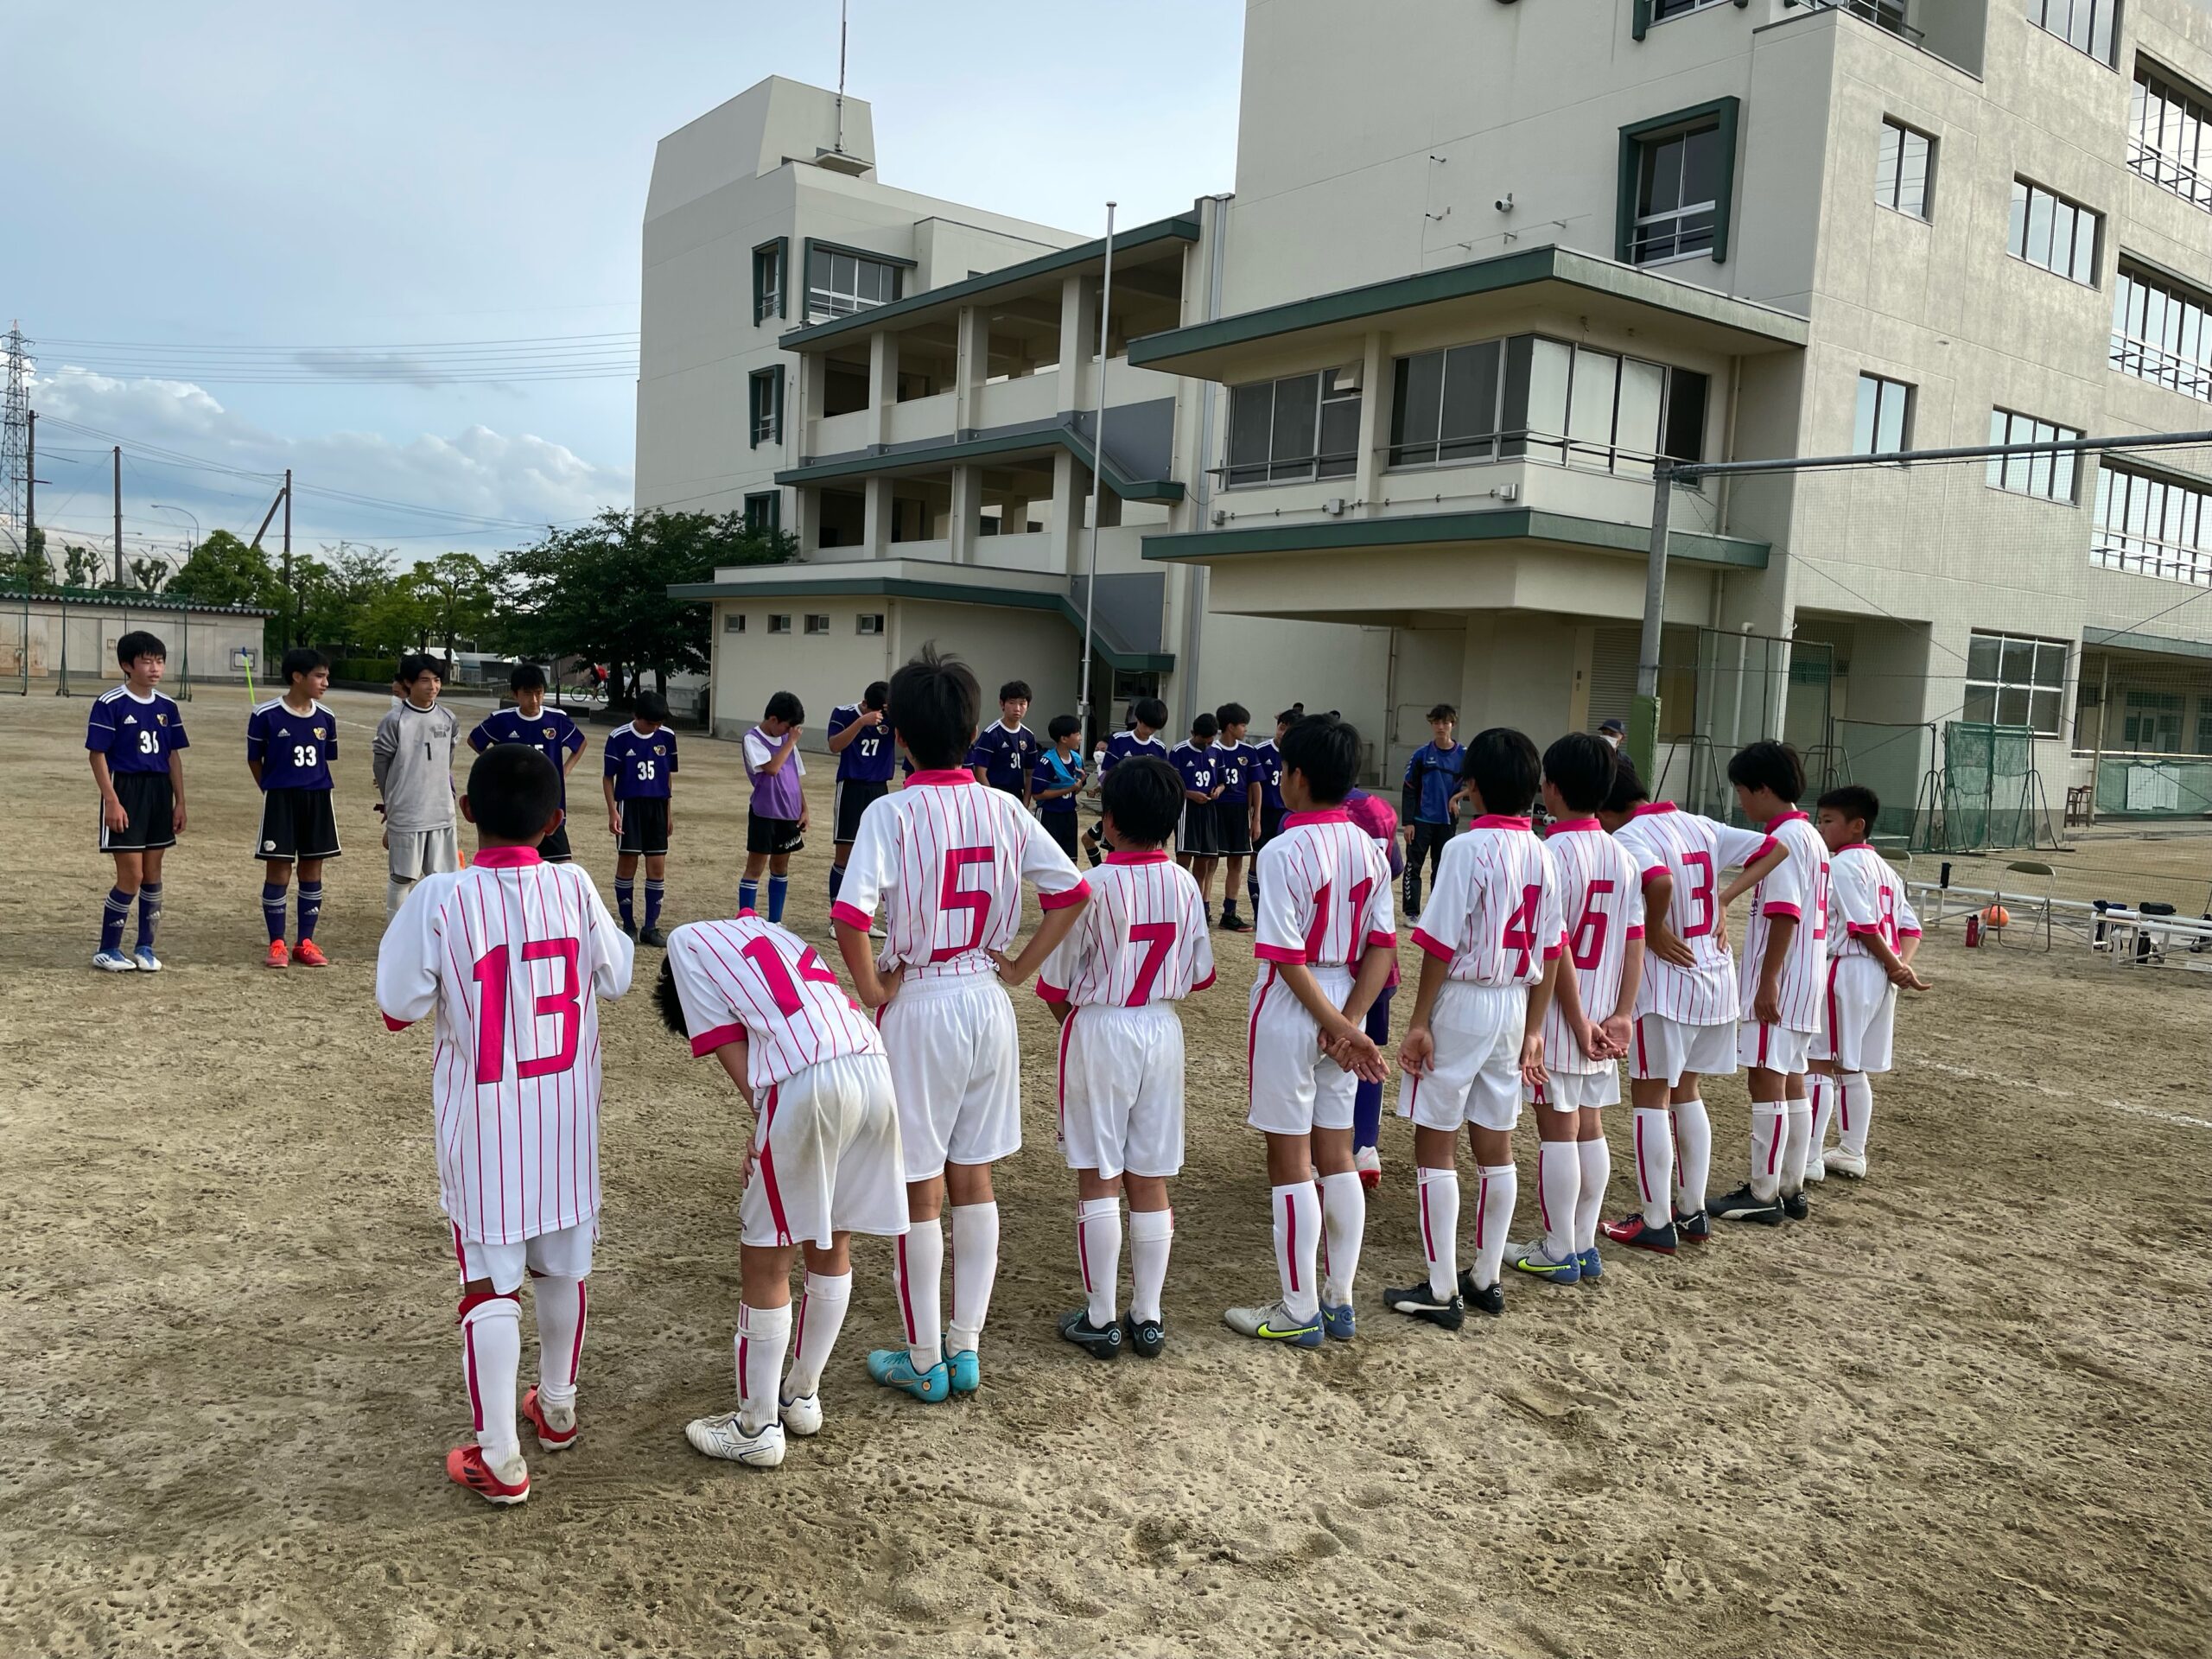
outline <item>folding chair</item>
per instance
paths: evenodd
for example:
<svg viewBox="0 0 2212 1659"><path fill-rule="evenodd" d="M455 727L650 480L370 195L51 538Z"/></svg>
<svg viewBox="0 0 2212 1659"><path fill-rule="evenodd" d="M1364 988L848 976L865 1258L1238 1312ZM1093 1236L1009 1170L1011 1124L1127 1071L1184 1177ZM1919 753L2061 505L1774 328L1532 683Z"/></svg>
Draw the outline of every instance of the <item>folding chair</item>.
<svg viewBox="0 0 2212 1659"><path fill-rule="evenodd" d="M2044 935L2044 952L2048 953L2053 949L2055 869L2048 863L2037 861L2015 861L2005 865L2004 874L2042 878L2041 894L2028 893L2021 895L2031 906L2029 913L2031 919L2036 910L2040 909ZM2006 900L2001 891L2004 882L2000 880L2000 896L1993 902L2003 906ZM2006 930L1996 930L1999 945Z"/></svg>

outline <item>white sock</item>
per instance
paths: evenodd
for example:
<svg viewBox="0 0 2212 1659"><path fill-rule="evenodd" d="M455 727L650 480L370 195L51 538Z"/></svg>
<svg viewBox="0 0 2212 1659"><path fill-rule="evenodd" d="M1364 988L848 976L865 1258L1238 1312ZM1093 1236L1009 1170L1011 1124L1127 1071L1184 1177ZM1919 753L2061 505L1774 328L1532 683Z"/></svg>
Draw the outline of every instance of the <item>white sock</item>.
<svg viewBox="0 0 2212 1659"><path fill-rule="evenodd" d="M1575 1238L1577 1252L1595 1249L1597 1230L1611 1172L1610 1144L1602 1137L1576 1142L1580 1160L1580 1189L1576 1208Z"/></svg>
<svg viewBox="0 0 2212 1659"><path fill-rule="evenodd" d="M1540 1143L1539 1175L1540 1211L1544 1230L1546 1252L1556 1262L1575 1255L1574 1231L1581 1184L1581 1161L1575 1142L1544 1141Z"/></svg>
<svg viewBox="0 0 2212 1659"><path fill-rule="evenodd" d="M1319 1289L1315 1273L1322 1205L1318 1191L1311 1180L1301 1180L1271 1188L1274 1245L1286 1311L1299 1321L1310 1321L1319 1314Z"/></svg>
<svg viewBox="0 0 2212 1659"><path fill-rule="evenodd" d="M1786 1102L1785 1137L1782 1159L1782 1192L1791 1194L1802 1192L1809 1154L1812 1112L1810 1099L1792 1097Z"/></svg>
<svg viewBox="0 0 2212 1659"><path fill-rule="evenodd" d="M1365 1212L1364 1190L1356 1169L1321 1177L1319 1186L1327 1253L1325 1299L1333 1306L1348 1306L1351 1303L1354 1281L1363 1244Z"/></svg>
<svg viewBox="0 0 2212 1659"><path fill-rule="evenodd" d="M941 1285L944 1255L944 1236L939 1220L932 1218L912 1223L908 1232L897 1239L894 1247L894 1285L912 1363L918 1372L926 1372L942 1362Z"/></svg>
<svg viewBox="0 0 2212 1659"><path fill-rule="evenodd" d="M1668 1112L1664 1108L1635 1108L1632 1117L1636 1170L1643 1217L1647 1227L1662 1228L1671 1224L1674 1147Z"/></svg>
<svg viewBox="0 0 2212 1659"><path fill-rule="evenodd" d="M850 1300L853 1277L849 1272L834 1276L807 1273L796 1317L793 1361L785 1378L782 1391L784 1397L799 1399L818 1393L821 1376L841 1331Z"/></svg>
<svg viewBox="0 0 2212 1659"><path fill-rule="evenodd" d="M792 1322L791 1305L763 1309L741 1303L735 1341L735 1373L740 1402L740 1428L754 1434L780 1419L779 1388Z"/></svg>
<svg viewBox="0 0 2212 1659"><path fill-rule="evenodd" d="M1479 1167L1475 1241L1476 1259L1471 1271L1476 1288L1485 1289L1497 1282L1517 1200L1517 1167L1510 1162L1504 1166Z"/></svg>
<svg viewBox="0 0 2212 1659"><path fill-rule="evenodd" d="M1419 1204L1422 1247L1427 1265L1430 1294L1440 1300L1446 1300L1455 1293L1457 1273L1456 1231L1460 1205L1459 1181L1456 1168L1437 1169L1424 1166L1418 1169Z"/></svg>
<svg viewBox="0 0 2212 1659"><path fill-rule="evenodd" d="M1174 1229L1173 1209L1156 1211L1132 1211L1128 1219L1132 1285L1128 1313L1139 1323L1161 1320L1161 1299L1167 1271Z"/></svg>
<svg viewBox="0 0 2212 1659"><path fill-rule="evenodd" d="M953 1206L950 1210L951 1234L952 1300L948 1327L949 1350L955 1353L976 1350L991 1299L998 1266L1000 1215L995 1201L984 1204Z"/></svg>
<svg viewBox="0 0 2212 1659"><path fill-rule="evenodd" d="M1751 1188L1754 1196L1770 1202L1781 1188L1783 1147L1786 1138L1783 1103L1752 1101L1750 1110L1751 1157Z"/></svg>
<svg viewBox="0 0 2212 1659"><path fill-rule="evenodd" d="M1675 1103L1670 1109L1675 1140L1675 1162L1681 1212L1686 1216L1700 1214L1706 1209L1711 1158L1712 1127L1705 1104L1700 1098Z"/></svg>
<svg viewBox="0 0 2212 1659"><path fill-rule="evenodd" d="M494 1468L503 1467L520 1455L517 1414L517 1384L520 1357L519 1305L514 1295L490 1295L467 1307L462 1315L464 1376L477 1443Z"/></svg>
<svg viewBox="0 0 2212 1659"><path fill-rule="evenodd" d="M1808 1078L1808 1098L1812 1116L1808 1141L1808 1160L1820 1156L1825 1147L1827 1131L1840 1093L1836 1077L1814 1071Z"/></svg>
<svg viewBox="0 0 2212 1659"><path fill-rule="evenodd" d="M578 1374L588 1315L587 1284L583 1279L548 1275L532 1279L532 1300L540 1347L538 1395L543 1404L571 1410L576 1400Z"/></svg>
<svg viewBox="0 0 2212 1659"><path fill-rule="evenodd" d="M1119 1198L1112 1197L1078 1202L1076 1230L1078 1264L1088 1300L1086 1316L1091 1327L1103 1330L1115 1323L1122 1229Z"/></svg>
<svg viewBox="0 0 2212 1659"><path fill-rule="evenodd" d="M1870 1077L1865 1071L1843 1074L1840 1080L1840 1141L1843 1150L1862 1160L1865 1156L1873 1103Z"/></svg>
<svg viewBox="0 0 2212 1659"><path fill-rule="evenodd" d="M388 919L397 913L414 882L388 878L387 891L387 914Z"/></svg>

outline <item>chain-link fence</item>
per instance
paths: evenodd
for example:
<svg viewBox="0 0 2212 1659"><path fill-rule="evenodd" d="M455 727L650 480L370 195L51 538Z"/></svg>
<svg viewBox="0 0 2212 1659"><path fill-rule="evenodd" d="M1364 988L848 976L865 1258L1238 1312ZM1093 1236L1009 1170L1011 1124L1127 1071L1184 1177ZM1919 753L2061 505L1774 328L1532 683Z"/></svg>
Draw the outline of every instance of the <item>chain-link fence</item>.
<svg viewBox="0 0 2212 1659"><path fill-rule="evenodd" d="M168 654L162 689L173 697L188 701L196 685L239 685L264 683L264 625L267 611L192 606L179 601L147 600L124 594L43 590L0 594L0 692L95 696L118 682L117 644L129 632L146 631L163 640Z"/></svg>

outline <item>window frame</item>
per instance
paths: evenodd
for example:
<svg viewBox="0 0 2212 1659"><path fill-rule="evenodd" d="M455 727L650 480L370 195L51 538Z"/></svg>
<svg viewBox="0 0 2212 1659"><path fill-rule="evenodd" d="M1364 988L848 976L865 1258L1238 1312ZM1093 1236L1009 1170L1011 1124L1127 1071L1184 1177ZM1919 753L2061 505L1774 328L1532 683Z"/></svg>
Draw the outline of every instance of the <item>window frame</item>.
<svg viewBox="0 0 2212 1659"><path fill-rule="evenodd" d="M790 273L789 238L779 237L754 246L752 252L753 319L755 327L770 319L787 320L789 315Z"/></svg>
<svg viewBox="0 0 2212 1659"><path fill-rule="evenodd" d="M1986 482L1989 489L2073 507L2079 506L2080 451L2055 451L2049 456L2025 455L1993 456L1987 460ZM2085 435L2083 431L2002 406L1993 406L1989 442L1993 445L2077 442ZM2037 469L2050 487L2037 487ZM2063 474L2064 493L2056 493ZM2028 429L2027 435L2020 435L2023 424Z"/></svg>
<svg viewBox="0 0 2212 1659"><path fill-rule="evenodd" d="M887 618L885 613L857 613L855 617L856 635L866 637L880 637L886 633Z"/></svg>
<svg viewBox="0 0 2212 1659"><path fill-rule="evenodd" d="M2127 166L2140 177L2204 212L2212 213L2212 94L2140 53L2136 56L2129 118ZM2183 142L2174 151L2145 138L2153 86L2168 119L2182 130ZM2181 112L2177 118L2171 113L2177 107Z"/></svg>
<svg viewBox="0 0 2212 1659"><path fill-rule="evenodd" d="M2124 0L2024 0L2023 16L2030 26L2063 43L2086 57L2109 68L2117 70L2125 25ZM2096 40L2096 15L2100 7L2109 7L2106 18L2107 52L2101 54L2094 49ZM2075 15L2086 10L2089 17L2088 44L2082 44L2073 39L2072 24ZM2055 29L2050 22L2053 14L2063 10L2067 27Z"/></svg>
<svg viewBox="0 0 2212 1659"><path fill-rule="evenodd" d="M792 632L791 613L772 613L767 614L767 626L765 632L771 635L790 635Z"/></svg>
<svg viewBox="0 0 2212 1659"><path fill-rule="evenodd" d="M2057 740L2063 733L2069 665L2076 648L2075 642L1990 629L1970 629L1962 687L1961 718L1968 722L2028 727L2038 739ZM2007 645L2029 647L2028 678L2012 677L2005 666ZM2022 695L2026 698L2025 718L2011 721L2001 719L2007 691ZM1993 641L1994 662L1989 673L1977 673L1975 666L1976 641ZM2056 697L2048 728L2034 719L2035 702L2038 695ZM2055 681L2041 677L2040 670L2049 649L2057 652L2057 673ZM1986 690L1989 695L1988 719L1983 721L1973 710L1976 691Z"/></svg>
<svg viewBox="0 0 2212 1659"><path fill-rule="evenodd" d="M2027 177L2015 174L2012 183L2012 205L2008 212L2007 253L2012 258L2092 289L2101 288L2099 277L2105 245L2106 214ZM2056 248L2057 213L2062 207L2075 216L2074 233L2068 238L2069 258L2065 269L2033 257L2037 198L2045 199L2053 205L2046 211L2050 224L2049 247ZM2093 226L2088 258L2089 275L2085 277L2075 274L2075 257L2080 252L2079 215L2088 215ZM2014 230L2017 226L2019 245L2014 245Z"/></svg>
<svg viewBox="0 0 2212 1659"><path fill-rule="evenodd" d="M749 532L763 531L772 534L780 532L780 507L782 490L747 493L743 498L742 511L744 528ZM756 518L755 507L765 503L765 511Z"/></svg>
<svg viewBox="0 0 2212 1659"><path fill-rule="evenodd" d="M2101 464L2092 509L2091 564L2151 579L2212 588L2212 480L2195 480L2106 461Z"/></svg>
<svg viewBox="0 0 2212 1659"><path fill-rule="evenodd" d="M891 304L904 297L904 272L916 264L914 260L809 237L804 244L804 268L799 274L804 286L804 321L808 326L841 320ZM815 263L817 254L830 260L829 276L834 280L836 259L845 258L855 261L855 284L849 292L831 286L817 287L815 278ZM887 270L887 293L881 298L861 299L857 265L864 264ZM817 310L816 294L826 295L832 302ZM833 303L840 300L849 300L848 305Z"/></svg>
<svg viewBox="0 0 2212 1659"><path fill-rule="evenodd" d="M1883 149L1886 149L1888 131L1894 130L1900 134L1894 178L1885 179L1885 156L1878 150L1874 195L1877 204L1904 217L1923 223L1932 223L1939 140L1937 137L1885 112L1881 120ZM1925 145L1921 177L1921 199L1918 212L1901 205L1906 145L1916 137Z"/></svg>
<svg viewBox="0 0 2212 1659"><path fill-rule="evenodd" d="M2124 258L2116 270L2113 321L2107 365L2114 371L2202 402L2212 402L2212 293L2142 262Z"/></svg>
<svg viewBox="0 0 2212 1659"><path fill-rule="evenodd" d="M766 444L779 444L783 442L785 368L782 363L751 372L747 378L749 448L756 449ZM761 392L764 386L768 390L765 414Z"/></svg>
<svg viewBox="0 0 2212 1659"><path fill-rule="evenodd" d="M1275 484L1311 482L1353 478L1357 473L1359 411L1365 387L1338 388L1332 384L1338 369L1330 367L1229 386L1229 416L1224 427L1224 464L1219 470L1224 489L1245 489ZM1274 448L1281 388L1304 382L1313 382L1313 410L1307 454L1279 456ZM1236 461L1240 403L1264 388L1268 395L1267 454L1263 460ZM1352 448L1344 452L1323 451L1321 445L1329 410L1350 406L1354 411Z"/></svg>
<svg viewBox="0 0 2212 1659"><path fill-rule="evenodd" d="M721 632L725 635L747 633L747 613L741 612L725 613Z"/></svg>
<svg viewBox="0 0 2212 1659"><path fill-rule="evenodd" d="M1622 263L1641 268L1707 257L1717 265L1727 263L1735 194L1741 99L1730 96L1624 126L1619 130L1618 174L1617 181L1615 257ZM1716 124L1724 163L1719 193L1713 204L1712 242L1707 249L1643 261L1634 257L1638 222L1637 190L1645 145L1705 129L1708 122Z"/></svg>
<svg viewBox="0 0 2212 1659"><path fill-rule="evenodd" d="M1853 453L1904 465L1897 457L1910 450L1917 397L1917 385L1863 369L1854 380L1854 394L1869 381L1876 386L1876 404L1872 432L1864 443L1859 436L1858 401L1854 402ZM1903 406L1898 417L1898 444L1893 450L1878 447L1887 394L1890 390L1899 391Z"/></svg>
<svg viewBox="0 0 2212 1659"><path fill-rule="evenodd" d="M809 613L804 614L803 635L806 637L817 637L827 636L831 631L832 616L829 613Z"/></svg>

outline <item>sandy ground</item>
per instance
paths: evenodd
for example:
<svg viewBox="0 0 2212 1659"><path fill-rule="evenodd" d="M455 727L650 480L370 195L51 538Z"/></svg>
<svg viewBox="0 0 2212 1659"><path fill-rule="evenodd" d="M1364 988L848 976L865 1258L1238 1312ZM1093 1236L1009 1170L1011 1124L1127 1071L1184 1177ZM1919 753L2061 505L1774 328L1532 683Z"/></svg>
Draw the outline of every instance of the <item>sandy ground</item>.
<svg viewBox="0 0 2212 1659"><path fill-rule="evenodd" d="M1007 1246L977 1399L930 1409L870 1388L861 1360L894 1328L883 1252L861 1250L855 1310L826 1385L829 1427L767 1475L700 1459L681 1425L728 1400L736 1280L731 1160L741 1139L737 1101L634 997L607 1010L606 1200L577 1450L537 1460L531 1502L497 1513L445 1482L439 1460L467 1427L429 1135L427 1031L387 1035L370 1001L384 884L367 787L367 735L380 701L343 695L342 859L321 933L337 965L319 976L263 971L240 695L207 692L191 705L191 830L170 862L162 977L99 976L86 965L105 879L79 742L86 703L1 699L0 1141L8 1247L0 1263L0 1651L10 1653L1321 1653L1647 1656L2202 1655L2212 1644L2204 1200L2212 1160L2204 1084L2212 984L2193 974L2120 972L2082 952L1963 951L1954 927L1922 959L1939 988L1902 1020L1901 1071L1879 1087L1873 1180L1815 1190L1812 1220L1780 1234L1736 1232L1672 1262L1617 1256L1596 1287L1511 1286L1508 1317L1452 1337L1393 1319L1378 1294L1418 1263L1404 1128L1386 1128L1387 1182L1370 1215L1359 1341L1306 1355L1240 1343L1217 1322L1224 1304L1271 1294L1263 1171L1240 1109L1247 954L1224 938L1222 983L1189 1008L1191 1167L1179 1188L1169 1358L1103 1367L1052 1338L1051 1319L1074 1301L1071 1180L1052 1155L1048 1066L1032 1065L1024 1092L1035 1143L1001 1171ZM679 790L671 918L724 912L734 901L743 800L734 749L691 740ZM825 941L827 836L817 836L794 886L796 925ZM1716 1085L1716 1186L1742 1172L1745 1095ZM2100 849L2198 882L2212 855L2202 841ZM613 861L588 810L576 839L605 882ZM1045 1054L1049 1020L1024 997L1024 1044ZM1616 1208L1630 1185L1623 1116L1615 1128Z"/></svg>

